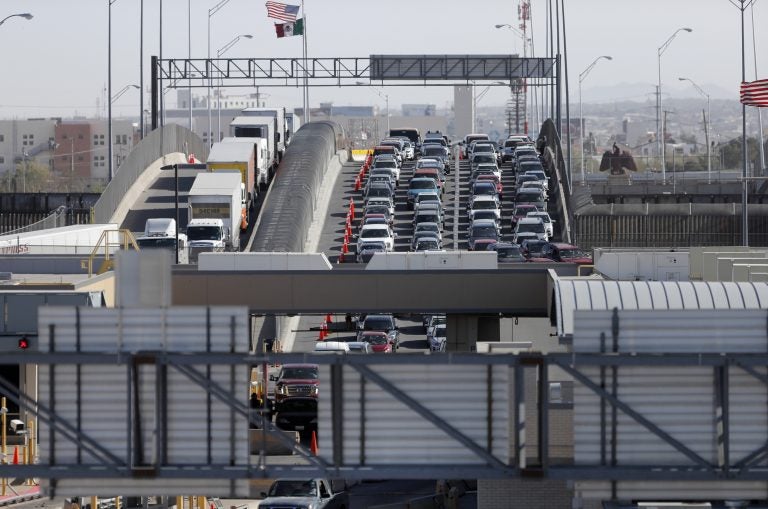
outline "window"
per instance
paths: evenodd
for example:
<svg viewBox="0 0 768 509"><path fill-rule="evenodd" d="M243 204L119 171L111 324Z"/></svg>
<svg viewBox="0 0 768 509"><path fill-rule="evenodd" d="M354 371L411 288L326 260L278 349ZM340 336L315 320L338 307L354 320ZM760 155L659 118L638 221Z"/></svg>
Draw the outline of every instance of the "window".
<svg viewBox="0 0 768 509"><path fill-rule="evenodd" d="M4 164L5 163L5 159L4 156L0 156L0 164Z"/></svg>
<svg viewBox="0 0 768 509"><path fill-rule="evenodd" d="M0 142L4 142L4 135L2 134L0 134Z"/></svg>
<svg viewBox="0 0 768 509"><path fill-rule="evenodd" d="M78 139L83 139L84 137L82 133L79 133L78 135Z"/></svg>

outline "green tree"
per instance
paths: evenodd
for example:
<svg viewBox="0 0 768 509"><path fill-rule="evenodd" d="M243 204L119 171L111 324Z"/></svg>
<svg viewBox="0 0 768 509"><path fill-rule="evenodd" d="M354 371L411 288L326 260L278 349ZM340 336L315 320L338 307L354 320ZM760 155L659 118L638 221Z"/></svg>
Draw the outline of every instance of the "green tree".
<svg viewBox="0 0 768 509"><path fill-rule="evenodd" d="M34 160L28 160L19 163L16 165L14 174L12 179L11 190L17 192L42 192L50 190L49 182L51 178L50 170L47 166Z"/></svg>

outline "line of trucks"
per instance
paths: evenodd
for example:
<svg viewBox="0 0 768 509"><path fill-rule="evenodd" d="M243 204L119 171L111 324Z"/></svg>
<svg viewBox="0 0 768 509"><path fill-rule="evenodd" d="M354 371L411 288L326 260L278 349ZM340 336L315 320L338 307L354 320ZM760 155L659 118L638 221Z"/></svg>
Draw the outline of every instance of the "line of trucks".
<svg viewBox="0 0 768 509"><path fill-rule="evenodd" d="M185 255L179 257L180 263L195 263L200 252L240 251L240 232L246 230L255 218L255 204L259 193L266 191L274 175L292 135L300 126L298 117L282 108L246 108L230 123L229 136L212 145L205 166L206 171L197 174L188 195L188 221L183 238L179 236L179 252L186 251ZM140 248L164 247L174 249L176 224L173 219L156 218L147 220L144 234L136 240Z"/></svg>

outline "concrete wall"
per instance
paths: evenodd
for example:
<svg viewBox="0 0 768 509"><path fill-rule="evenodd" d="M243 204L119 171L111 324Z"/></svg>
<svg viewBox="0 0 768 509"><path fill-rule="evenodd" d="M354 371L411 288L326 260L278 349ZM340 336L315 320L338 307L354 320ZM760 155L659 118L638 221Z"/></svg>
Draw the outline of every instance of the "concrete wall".
<svg viewBox="0 0 768 509"><path fill-rule="evenodd" d="M573 496L573 490L568 485L567 481L543 479L516 479L512 480L478 480L478 486L477 507L485 509L572 509L571 501Z"/></svg>

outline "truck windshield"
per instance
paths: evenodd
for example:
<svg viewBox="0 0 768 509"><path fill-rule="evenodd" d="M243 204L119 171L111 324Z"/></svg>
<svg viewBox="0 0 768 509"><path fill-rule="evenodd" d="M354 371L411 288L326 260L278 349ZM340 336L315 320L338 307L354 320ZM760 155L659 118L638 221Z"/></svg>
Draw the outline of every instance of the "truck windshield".
<svg viewBox="0 0 768 509"><path fill-rule="evenodd" d="M276 481L272 486L269 493L269 497L287 497L296 496L300 497L304 496L309 497L313 497L317 496L317 492L314 481L294 480L286 480L284 481Z"/></svg>
<svg viewBox="0 0 768 509"><path fill-rule="evenodd" d="M221 237L221 229L216 226L196 226L188 228L187 233L188 241L203 240L219 240Z"/></svg>
<svg viewBox="0 0 768 509"><path fill-rule="evenodd" d="M171 249L175 249L176 245L175 238L164 238L161 237L157 238L140 238L136 240L138 246L142 249L156 249L160 248Z"/></svg>

